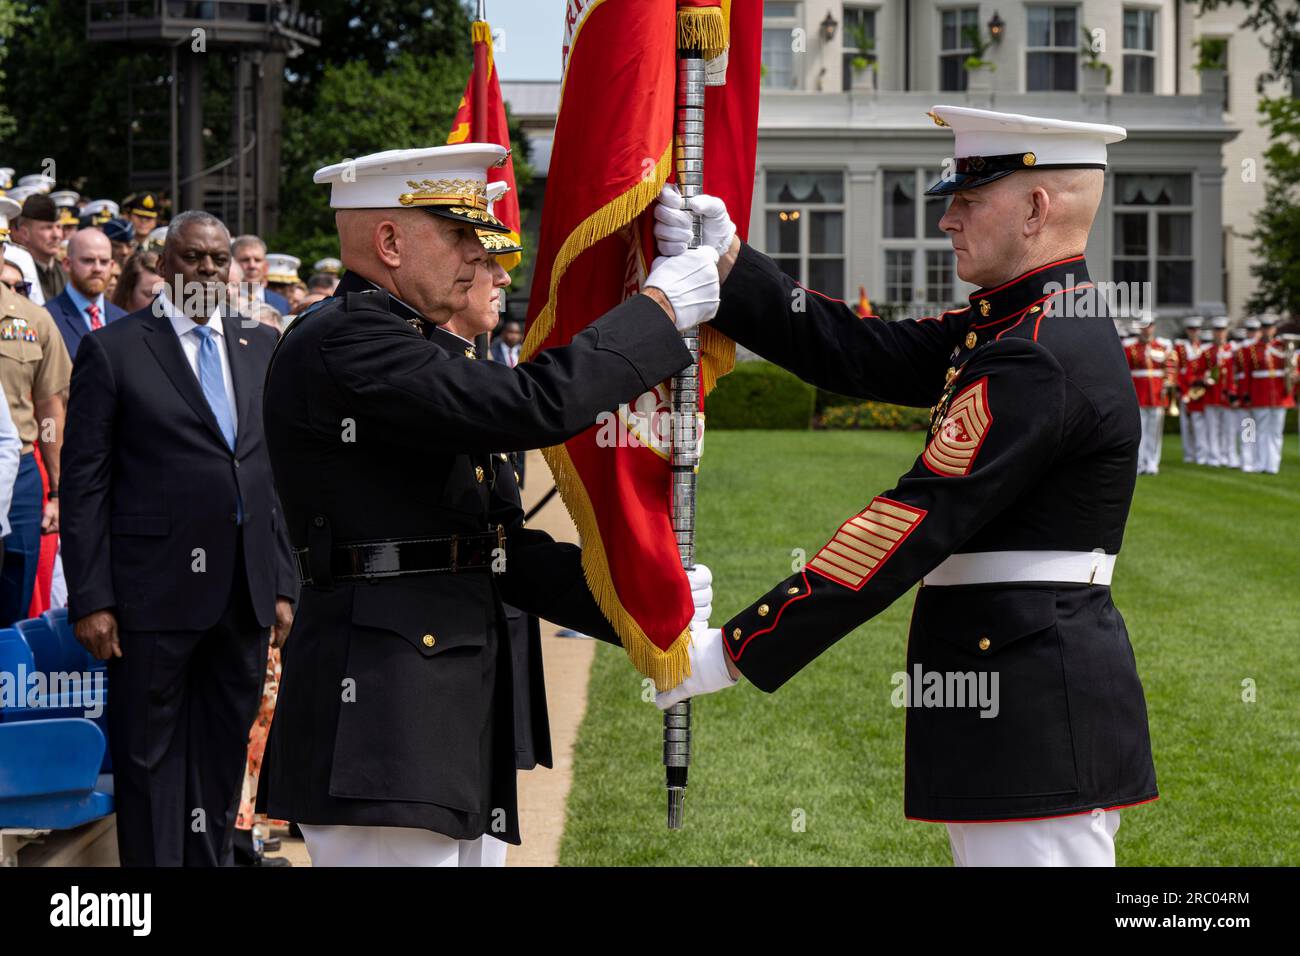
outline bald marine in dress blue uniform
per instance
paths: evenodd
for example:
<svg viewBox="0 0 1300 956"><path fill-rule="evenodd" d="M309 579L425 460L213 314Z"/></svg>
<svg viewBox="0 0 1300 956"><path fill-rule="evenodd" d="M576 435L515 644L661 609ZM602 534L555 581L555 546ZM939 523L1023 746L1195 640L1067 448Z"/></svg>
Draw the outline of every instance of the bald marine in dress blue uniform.
<svg viewBox="0 0 1300 956"><path fill-rule="evenodd" d="M722 251L722 302L713 327L819 387L869 400L932 408L931 427L912 469L846 519L803 569L782 581L692 648L692 677L657 700L660 706L730 686L740 674L765 691L775 691L840 639L920 583L911 624L906 672L999 677L998 710L992 717L974 705L920 706L913 688L907 711L905 813L911 819L947 823L956 865L1114 865L1118 809L1157 798L1144 697L1130 640L1109 588L1133 494L1140 430L1137 404L1121 344L1082 255L1103 189L1107 145L1125 138L1123 128L936 105L931 118L955 133L955 171L927 192L953 198L940 226L952 240L961 279L980 286L965 307L921 320L859 319L847 305L803 290L769 258L737 241L722 202L707 196L690 202L703 217L703 241ZM655 214L662 252L683 243L690 225L679 198L668 190Z"/></svg>

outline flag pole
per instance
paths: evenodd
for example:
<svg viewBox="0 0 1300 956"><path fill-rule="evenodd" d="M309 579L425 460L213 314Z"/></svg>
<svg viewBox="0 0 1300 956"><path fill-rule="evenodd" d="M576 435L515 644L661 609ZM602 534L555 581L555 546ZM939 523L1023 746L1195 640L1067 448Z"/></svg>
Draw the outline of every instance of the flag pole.
<svg viewBox="0 0 1300 956"><path fill-rule="evenodd" d="M485 45L481 43L472 43L472 98L473 106L470 117L470 142L483 143L487 138L488 104L487 106L488 73L487 53ZM474 347L477 357L481 360L488 358L491 333L483 332L475 336ZM476 20L486 23L486 0L477 0Z"/></svg>
<svg viewBox="0 0 1300 956"><path fill-rule="evenodd" d="M691 355L691 364L671 380L673 427L671 519L683 568L689 570L695 567L696 471L699 462L698 417L700 402L700 341L698 328L683 333L683 341ZM706 74L705 43L698 33L685 27L686 21L699 12L693 4L679 4L675 134L675 159L676 185L685 200L703 193L704 131ZM666 710L663 716L663 760L666 771L668 829L680 829L683 824L685 798L691 754L691 701L687 699ZM702 240L700 216L692 212L692 236L687 246L697 248ZM689 35L694 42L684 42Z"/></svg>

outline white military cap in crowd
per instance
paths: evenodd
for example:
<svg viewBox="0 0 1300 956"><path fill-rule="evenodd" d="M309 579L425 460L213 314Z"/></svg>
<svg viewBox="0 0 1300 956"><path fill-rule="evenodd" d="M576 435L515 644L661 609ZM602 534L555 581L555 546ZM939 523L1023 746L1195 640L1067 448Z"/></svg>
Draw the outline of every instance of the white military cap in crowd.
<svg viewBox="0 0 1300 956"><path fill-rule="evenodd" d="M283 284L294 284L300 281L298 272L301 266L301 260L291 255L278 253L266 254L266 281L270 283Z"/></svg>
<svg viewBox="0 0 1300 956"><path fill-rule="evenodd" d="M330 207L340 209L423 208L436 215L466 223L480 229L502 232L509 230L487 210L487 170L504 162L509 152L496 144L465 143L433 147L391 150L334 164L318 170L313 177L316 184L331 184Z"/></svg>
<svg viewBox="0 0 1300 956"><path fill-rule="evenodd" d="M165 225L156 227L152 230L142 243L142 248L150 250L155 250L159 251L163 248L169 227Z"/></svg>
<svg viewBox="0 0 1300 956"><path fill-rule="evenodd" d="M1070 121L956 106L936 105L928 114L937 125L954 131L954 170L929 188L926 195L945 195L987 184L1015 172L1029 169L1080 168L1105 169L1107 161L1106 146L1126 138L1126 130L1118 126Z"/></svg>
<svg viewBox="0 0 1300 956"><path fill-rule="evenodd" d="M1225 329L1229 327L1230 323L1229 317L1225 315L1216 316L1211 319L1211 327L1214 329Z"/></svg>
<svg viewBox="0 0 1300 956"><path fill-rule="evenodd" d="M100 225L107 223L110 219L118 217L120 213L119 205L111 199L98 199L87 203L81 210L83 216L90 216L93 224Z"/></svg>
<svg viewBox="0 0 1300 956"><path fill-rule="evenodd" d="M39 191L31 187L14 186L6 191L6 196L16 201L21 205L29 196L36 194Z"/></svg>
<svg viewBox="0 0 1300 956"><path fill-rule="evenodd" d="M80 201L80 196L76 191L70 190L61 190L50 193L51 200L55 203L56 207L61 209L66 208L76 209Z"/></svg>
<svg viewBox="0 0 1300 956"><path fill-rule="evenodd" d="M1204 323L1203 317L1198 315L1190 315L1184 318L1183 323L1184 328L1191 329L1200 329Z"/></svg>
<svg viewBox="0 0 1300 956"><path fill-rule="evenodd" d="M336 276L341 275L343 268L341 260L331 257L327 257L316 261L313 266L313 271L317 273L323 273Z"/></svg>
<svg viewBox="0 0 1300 956"><path fill-rule="evenodd" d="M1261 323L1258 317L1252 316L1246 319L1243 323L1243 328L1250 330L1257 330L1261 328Z"/></svg>
<svg viewBox="0 0 1300 956"><path fill-rule="evenodd" d="M1140 329L1149 327L1153 325L1154 320L1150 315L1137 316L1132 321L1132 327L1135 329Z"/></svg>
<svg viewBox="0 0 1300 956"><path fill-rule="evenodd" d="M8 196L0 196L0 243L7 242L9 238L9 223L18 216L21 210L21 204Z"/></svg>
<svg viewBox="0 0 1300 956"><path fill-rule="evenodd" d="M1278 325L1280 320L1279 316L1275 313L1264 313L1259 316L1259 324L1263 327L1270 327Z"/></svg>
<svg viewBox="0 0 1300 956"><path fill-rule="evenodd" d="M54 178L44 173L26 175L20 178L17 185L20 187L30 188L39 193L50 193L55 184Z"/></svg>

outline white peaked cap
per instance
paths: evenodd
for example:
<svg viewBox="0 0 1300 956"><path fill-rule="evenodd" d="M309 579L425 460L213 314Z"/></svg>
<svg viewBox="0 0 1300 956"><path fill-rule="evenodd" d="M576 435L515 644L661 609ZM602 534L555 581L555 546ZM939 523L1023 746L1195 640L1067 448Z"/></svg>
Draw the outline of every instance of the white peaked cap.
<svg viewBox="0 0 1300 956"><path fill-rule="evenodd" d="M301 260L291 255L279 253L266 254L267 281L272 283L285 284L292 284L299 281L298 271L301 266Z"/></svg>
<svg viewBox="0 0 1300 956"><path fill-rule="evenodd" d="M937 105L928 113L937 125L952 129L954 136L953 156L956 161L956 174L940 181L927 192L932 195L942 195L982 185L1023 169L1056 168L1105 168L1107 161L1106 145L1126 139L1126 129L1117 126L1055 119L956 106Z"/></svg>
<svg viewBox="0 0 1300 956"><path fill-rule="evenodd" d="M314 174L314 183L331 185L330 205L337 209L390 208L424 208L438 215L468 223L478 228L505 231L505 227L487 211L487 170L503 162L509 151L496 144L466 143L433 147L390 150L324 167Z"/></svg>

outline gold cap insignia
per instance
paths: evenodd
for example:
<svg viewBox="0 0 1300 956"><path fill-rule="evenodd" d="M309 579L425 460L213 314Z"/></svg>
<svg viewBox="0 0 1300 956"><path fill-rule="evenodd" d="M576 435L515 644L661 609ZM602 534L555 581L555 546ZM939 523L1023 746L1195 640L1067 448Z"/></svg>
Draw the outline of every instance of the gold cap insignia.
<svg viewBox="0 0 1300 956"><path fill-rule="evenodd" d="M486 183L479 180L456 179L444 180L433 180L425 179L420 181L408 180L406 184L413 192L402 193L397 199L402 206L472 206L478 209L487 210Z"/></svg>
<svg viewBox="0 0 1300 956"><path fill-rule="evenodd" d="M146 195L142 201L142 205L147 209L153 209L154 205L154 201L151 195Z"/></svg>
<svg viewBox="0 0 1300 956"><path fill-rule="evenodd" d="M1036 161L1036 155L1032 152L1026 152L1022 158L1023 165L1027 167L1035 165Z"/></svg>
<svg viewBox="0 0 1300 956"><path fill-rule="evenodd" d="M935 124L940 127L949 127L948 123L932 111L927 111L927 115L932 119Z"/></svg>
<svg viewBox="0 0 1300 956"><path fill-rule="evenodd" d="M986 299L981 299L978 304L981 316L988 317L991 310L991 303Z"/></svg>

